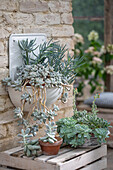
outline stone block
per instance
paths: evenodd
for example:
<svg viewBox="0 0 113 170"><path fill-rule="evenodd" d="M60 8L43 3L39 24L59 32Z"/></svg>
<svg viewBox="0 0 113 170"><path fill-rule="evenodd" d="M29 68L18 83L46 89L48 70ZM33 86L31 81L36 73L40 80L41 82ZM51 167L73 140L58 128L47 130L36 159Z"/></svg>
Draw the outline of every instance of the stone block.
<svg viewBox="0 0 113 170"><path fill-rule="evenodd" d="M61 0L60 2L59 0L59 12L63 13L67 12L71 12L72 10L72 3L70 2L65 2Z"/></svg>
<svg viewBox="0 0 113 170"><path fill-rule="evenodd" d="M16 25L14 26L21 25L31 25L33 23L34 19L32 14L17 13L15 13L11 14L13 13L8 14L10 13L6 14L8 13L4 14L4 18L5 18L7 23L11 25Z"/></svg>
<svg viewBox="0 0 113 170"><path fill-rule="evenodd" d="M57 1L49 1L48 4L49 7L51 12L58 12L59 10L59 2Z"/></svg>
<svg viewBox="0 0 113 170"><path fill-rule="evenodd" d="M60 14L56 13L51 13L45 14L40 13L36 14L36 24L40 25L41 24L51 25L55 25L60 24Z"/></svg>
<svg viewBox="0 0 113 170"><path fill-rule="evenodd" d="M48 2L46 1L32 0L34 1L26 0L21 0L20 3L20 11L23 12L28 13L43 12L48 12L49 11Z"/></svg>
<svg viewBox="0 0 113 170"><path fill-rule="evenodd" d="M8 134L7 135L11 137L12 136L17 136L17 134L21 132L21 128L23 127L17 125L19 124L17 122L13 122L9 124L7 124L7 128Z"/></svg>
<svg viewBox="0 0 113 170"><path fill-rule="evenodd" d="M5 98L0 98L0 111L4 111L5 107Z"/></svg>
<svg viewBox="0 0 113 170"><path fill-rule="evenodd" d="M0 23L3 24L4 20L3 16L3 12L0 12Z"/></svg>
<svg viewBox="0 0 113 170"><path fill-rule="evenodd" d="M9 72L7 68L0 68L0 80L1 80L8 76L8 72Z"/></svg>
<svg viewBox="0 0 113 170"><path fill-rule="evenodd" d="M52 37L60 37L58 38L63 37L61 38L66 37L72 37L74 34L74 28L73 27L68 25L69 26L63 25L62 25L55 27L56 26L51 27Z"/></svg>
<svg viewBox="0 0 113 170"><path fill-rule="evenodd" d="M7 133L7 130L6 125L0 125L0 139L6 137Z"/></svg>
<svg viewBox="0 0 113 170"><path fill-rule="evenodd" d="M1 40L0 43L0 55L4 55L4 44Z"/></svg>
<svg viewBox="0 0 113 170"><path fill-rule="evenodd" d="M72 13L65 13L61 14L61 23L63 24L67 24L72 25L73 21Z"/></svg>
<svg viewBox="0 0 113 170"><path fill-rule="evenodd" d="M0 58L0 68L7 67L8 65L8 57L4 55L1 55ZM1 52L1 51L0 50L0 52Z"/></svg>
<svg viewBox="0 0 113 170"><path fill-rule="evenodd" d="M60 44L64 46L65 45L67 46L65 47L69 50L74 49L74 43L72 38L53 38L54 41L59 41Z"/></svg>
<svg viewBox="0 0 113 170"><path fill-rule="evenodd" d="M1 84L0 85L0 96L3 95L7 95L6 87Z"/></svg>
<svg viewBox="0 0 113 170"><path fill-rule="evenodd" d="M14 106L11 101L9 97L7 99L6 97L5 105L5 109L9 109L10 108L11 109L12 108L13 110Z"/></svg>
<svg viewBox="0 0 113 170"><path fill-rule="evenodd" d="M51 27L44 25L43 26L39 26L34 28L35 27L27 28L23 29L23 32L26 33L46 33L47 37L51 37Z"/></svg>
<svg viewBox="0 0 113 170"><path fill-rule="evenodd" d="M10 149L21 145L18 143L18 138L16 137L10 137L8 138L7 138L0 140L0 151L2 151Z"/></svg>
<svg viewBox="0 0 113 170"><path fill-rule="evenodd" d="M2 27L1 25L0 30L0 39L4 39L9 37L9 33L7 29Z"/></svg>
<svg viewBox="0 0 113 170"><path fill-rule="evenodd" d="M7 11L17 11L18 9L18 1L16 0L9 0L11 1L7 0L0 0L0 10Z"/></svg>
<svg viewBox="0 0 113 170"><path fill-rule="evenodd" d="M8 109L8 110L1 113L0 114L0 124L7 124L13 121L15 121L14 116L14 114L13 109Z"/></svg>

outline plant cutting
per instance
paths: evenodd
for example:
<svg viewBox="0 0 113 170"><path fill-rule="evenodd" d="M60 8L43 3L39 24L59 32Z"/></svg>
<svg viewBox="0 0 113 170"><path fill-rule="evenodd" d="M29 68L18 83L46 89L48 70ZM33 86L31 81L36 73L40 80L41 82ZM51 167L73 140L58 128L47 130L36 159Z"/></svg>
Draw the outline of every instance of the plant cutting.
<svg viewBox="0 0 113 170"><path fill-rule="evenodd" d="M40 145L42 150L45 155L54 155L58 154L58 152L63 141L63 139L59 137L56 137L57 127L55 124L55 122L49 122L49 124L46 124L46 134L45 136L40 138L39 141Z"/></svg>

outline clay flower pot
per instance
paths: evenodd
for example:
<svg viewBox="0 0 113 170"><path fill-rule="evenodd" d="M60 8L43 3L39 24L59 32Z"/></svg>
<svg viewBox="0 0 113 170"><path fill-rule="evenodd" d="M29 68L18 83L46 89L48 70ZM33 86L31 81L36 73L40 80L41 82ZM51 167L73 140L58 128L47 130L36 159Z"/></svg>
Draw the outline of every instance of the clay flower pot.
<svg viewBox="0 0 113 170"><path fill-rule="evenodd" d="M48 155L57 155L59 151L61 145L63 141L63 139L59 137L56 137L57 141L54 143L44 142L40 140L39 141L40 147L41 145L41 149L43 153L43 154Z"/></svg>

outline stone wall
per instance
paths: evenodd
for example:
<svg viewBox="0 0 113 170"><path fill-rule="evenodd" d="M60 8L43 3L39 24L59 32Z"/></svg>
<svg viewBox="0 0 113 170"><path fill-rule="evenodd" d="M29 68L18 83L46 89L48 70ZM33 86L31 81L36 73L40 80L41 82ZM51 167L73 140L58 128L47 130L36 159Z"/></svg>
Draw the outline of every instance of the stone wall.
<svg viewBox="0 0 113 170"><path fill-rule="evenodd" d="M10 34L19 33L46 33L48 39L52 38L55 40L59 40L61 44L66 44L69 49L73 49L74 46L72 38L74 33L74 30L72 26L73 21L72 14L72 5L71 0L0 0L0 80L7 76L8 74L8 42ZM0 150L4 150L13 147L17 145L17 134L20 129L21 128L17 127L17 123L13 118L13 110L14 106L12 104L10 100L7 92L5 88L0 84ZM69 100L67 104L62 104L58 102L60 101L57 102L60 108L57 119L62 117L71 115L72 113L72 91L71 91L69 96ZM42 131L41 129L39 135L43 132Z"/></svg>

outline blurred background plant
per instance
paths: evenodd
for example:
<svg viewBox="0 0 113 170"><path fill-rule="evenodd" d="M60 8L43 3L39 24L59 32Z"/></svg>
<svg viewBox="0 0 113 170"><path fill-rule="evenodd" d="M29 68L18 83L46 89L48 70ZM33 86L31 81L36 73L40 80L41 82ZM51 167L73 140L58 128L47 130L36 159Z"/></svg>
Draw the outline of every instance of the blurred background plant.
<svg viewBox="0 0 113 170"><path fill-rule="evenodd" d="M84 56L85 62L84 66L76 70L77 73L76 84L75 84L78 89L79 93L79 95L83 95L83 89L88 83L90 86L90 93L94 93L96 89L96 92L101 92L104 90L106 90L105 84L106 78L106 74L108 74L112 75L113 73L113 65L106 65L106 63L110 63L110 62L113 58L113 46L112 44L108 44L108 45L106 48L99 40L99 35L96 31L92 30L88 35L89 46L85 50L84 45L85 44L83 36L81 34L75 33L74 38L75 49L74 50L75 57L78 56ZM86 85L86 81L87 79L87 83Z"/></svg>

